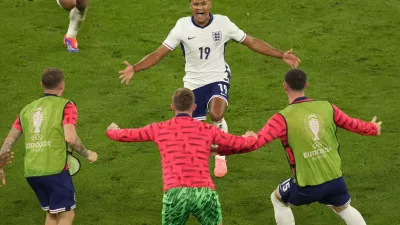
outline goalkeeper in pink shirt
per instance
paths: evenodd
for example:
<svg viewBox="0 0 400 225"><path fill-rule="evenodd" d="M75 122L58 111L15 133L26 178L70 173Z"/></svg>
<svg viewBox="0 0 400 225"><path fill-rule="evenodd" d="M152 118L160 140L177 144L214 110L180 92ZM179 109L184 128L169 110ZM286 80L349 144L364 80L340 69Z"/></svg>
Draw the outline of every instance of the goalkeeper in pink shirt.
<svg viewBox="0 0 400 225"><path fill-rule="evenodd" d="M212 125L193 119L192 114L196 107L194 95L190 89L184 88L180 88L173 94L171 108L175 113L175 117L167 121L157 123L153 123L143 128L131 129L120 129L116 124L112 123L107 130L107 136L113 140L123 142L138 142L151 141L156 143L160 152L162 161L162 172L164 196L163 198L162 221L162 225L178 225L185 224L191 212L203 225L213 225L222 224L222 216L221 207L215 187L210 175L209 166L209 158L211 154L211 144L239 149L248 148L256 143L257 138L253 136L245 137L235 136L224 132Z"/></svg>

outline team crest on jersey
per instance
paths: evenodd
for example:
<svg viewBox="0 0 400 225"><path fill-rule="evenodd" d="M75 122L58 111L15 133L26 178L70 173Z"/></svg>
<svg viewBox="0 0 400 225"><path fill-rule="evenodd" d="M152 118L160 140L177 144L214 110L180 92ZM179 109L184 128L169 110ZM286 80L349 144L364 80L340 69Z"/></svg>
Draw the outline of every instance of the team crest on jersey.
<svg viewBox="0 0 400 225"><path fill-rule="evenodd" d="M46 114L47 114L45 109L41 107L39 107L32 110L29 116L29 125L30 129L34 134L32 137L32 139L37 141L43 139L43 135L41 135L41 133L44 127L46 118Z"/></svg>
<svg viewBox="0 0 400 225"><path fill-rule="evenodd" d="M214 41L215 42L217 42L218 43L222 41L222 32L220 31L215 31L217 32L212 32L212 37Z"/></svg>

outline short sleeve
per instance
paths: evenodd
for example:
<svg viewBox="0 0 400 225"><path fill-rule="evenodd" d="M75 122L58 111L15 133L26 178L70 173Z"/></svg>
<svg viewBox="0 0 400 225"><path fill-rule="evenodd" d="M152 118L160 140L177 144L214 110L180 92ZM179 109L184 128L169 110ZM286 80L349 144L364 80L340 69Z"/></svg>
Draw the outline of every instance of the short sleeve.
<svg viewBox="0 0 400 225"><path fill-rule="evenodd" d="M177 45L180 44L181 40L181 34L180 36L181 30L180 25L179 21L178 21L175 26L170 32L168 36L163 43L164 47L165 46L172 51L173 50L174 50Z"/></svg>
<svg viewBox="0 0 400 225"><path fill-rule="evenodd" d="M13 125L13 127L21 132L22 132L22 128L19 116L18 116L15 121Z"/></svg>
<svg viewBox="0 0 400 225"><path fill-rule="evenodd" d="M226 26L229 39L232 39L238 42L242 42L245 38L246 36L245 32L237 27L234 23L230 21L228 17L226 17Z"/></svg>
<svg viewBox="0 0 400 225"><path fill-rule="evenodd" d="M76 126L78 117L78 114L76 106L71 102L67 103L64 109L63 116L63 120L62 124L63 126L67 124L72 124Z"/></svg>

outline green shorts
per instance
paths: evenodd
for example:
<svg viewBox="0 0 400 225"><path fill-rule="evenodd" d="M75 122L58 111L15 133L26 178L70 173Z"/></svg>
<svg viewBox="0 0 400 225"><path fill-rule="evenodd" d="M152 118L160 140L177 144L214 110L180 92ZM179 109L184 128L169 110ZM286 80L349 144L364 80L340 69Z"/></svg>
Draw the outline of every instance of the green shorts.
<svg viewBox="0 0 400 225"><path fill-rule="evenodd" d="M190 213L198 219L202 225L217 225L222 222L222 215L221 206L218 198L218 194L213 190L209 188L188 188L185 187L181 188L174 188L167 190L164 194L163 200L162 221L162 225L184 225L187 221L189 217Z"/></svg>

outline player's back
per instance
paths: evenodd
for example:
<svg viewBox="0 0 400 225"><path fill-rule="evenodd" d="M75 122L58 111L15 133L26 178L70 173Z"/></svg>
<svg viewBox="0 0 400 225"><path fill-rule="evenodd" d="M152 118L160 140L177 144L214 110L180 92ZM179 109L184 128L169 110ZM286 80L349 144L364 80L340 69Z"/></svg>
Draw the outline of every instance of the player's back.
<svg viewBox="0 0 400 225"><path fill-rule="evenodd" d="M211 125L196 120L187 115L178 115L177 117L162 123L158 124L158 130L155 141L159 148L162 160L162 167L164 187L164 191L174 187L208 187L214 189L214 185L209 172L209 164L208 166L211 145L213 141L213 136L211 132Z"/></svg>

